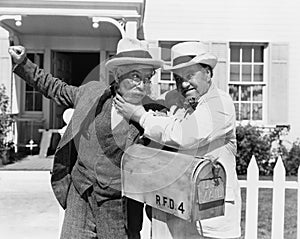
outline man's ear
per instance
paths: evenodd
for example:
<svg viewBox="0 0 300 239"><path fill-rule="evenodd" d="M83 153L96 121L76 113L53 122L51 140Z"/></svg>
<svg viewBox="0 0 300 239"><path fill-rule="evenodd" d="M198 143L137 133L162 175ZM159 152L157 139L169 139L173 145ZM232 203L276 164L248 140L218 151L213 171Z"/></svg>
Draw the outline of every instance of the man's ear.
<svg viewBox="0 0 300 239"><path fill-rule="evenodd" d="M212 77L212 74L210 69L208 68L206 68L207 77L207 81L210 82Z"/></svg>

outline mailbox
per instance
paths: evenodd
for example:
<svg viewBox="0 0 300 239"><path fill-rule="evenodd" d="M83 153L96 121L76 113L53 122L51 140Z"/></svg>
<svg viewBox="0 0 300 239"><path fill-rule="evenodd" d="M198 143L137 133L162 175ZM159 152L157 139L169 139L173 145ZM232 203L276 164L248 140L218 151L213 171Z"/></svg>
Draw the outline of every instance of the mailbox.
<svg viewBox="0 0 300 239"><path fill-rule="evenodd" d="M140 145L133 145L125 151L122 161L122 185L123 195L151 206L165 212L191 222L195 221L224 215L224 211L226 176L225 171L222 165L215 161L204 157L199 157L147 147Z"/></svg>

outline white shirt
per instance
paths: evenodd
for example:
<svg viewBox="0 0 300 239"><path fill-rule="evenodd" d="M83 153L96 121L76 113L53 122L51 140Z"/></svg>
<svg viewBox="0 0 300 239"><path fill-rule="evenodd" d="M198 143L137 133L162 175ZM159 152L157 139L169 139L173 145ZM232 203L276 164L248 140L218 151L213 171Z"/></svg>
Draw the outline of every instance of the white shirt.
<svg viewBox="0 0 300 239"><path fill-rule="evenodd" d="M235 135L235 112L234 105L230 96L226 93L218 89L212 84L208 92L199 99L199 102L194 112L190 114L185 114L185 117L176 117L176 115L170 117L156 116L154 112L147 112L141 118L139 123L144 129L144 135L153 140L169 146L178 148L179 152L199 156L211 156L216 159L224 166L227 177L226 181L225 212L225 216L200 221L204 236L221 238L236 237L240 236L240 190L235 169L236 140Z"/></svg>
<svg viewBox="0 0 300 239"><path fill-rule="evenodd" d="M111 113L111 128L112 130L125 118L119 113L118 113L116 109L114 104L112 104Z"/></svg>

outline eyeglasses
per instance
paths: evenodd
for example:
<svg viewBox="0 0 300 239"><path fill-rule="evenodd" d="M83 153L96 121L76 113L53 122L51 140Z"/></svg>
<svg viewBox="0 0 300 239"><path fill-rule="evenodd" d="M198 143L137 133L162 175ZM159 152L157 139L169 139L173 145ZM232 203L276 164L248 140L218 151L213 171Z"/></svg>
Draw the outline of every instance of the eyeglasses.
<svg viewBox="0 0 300 239"><path fill-rule="evenodd" d="M125 79L128 79L130 82L138 85L139 84L142 82L145 84L151 84L151 79L156 72L154 71L153 71L149 74L150 73L144 74L142 72L136 71L132 71L134 72L130 72L119 77L120 82L121 81Z"/></svg>

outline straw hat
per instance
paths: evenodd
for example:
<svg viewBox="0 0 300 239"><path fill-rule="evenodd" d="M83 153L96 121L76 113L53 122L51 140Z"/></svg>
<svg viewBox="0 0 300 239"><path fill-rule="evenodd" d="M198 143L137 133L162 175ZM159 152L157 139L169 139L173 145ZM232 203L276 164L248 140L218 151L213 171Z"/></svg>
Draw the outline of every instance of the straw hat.
<svg viewBox="0 0 300 239"><path fill-rule="evenodd" d="M204 44L200 42L182 42L184 43L179 43L175 45L171 48L172 67L166 67L166 70L170 70L171 71L186 67L192 65L200 63L202 64L209 65L212 69L216 66L217 62L217 57L208 51L208 47Z"/></svg>
<svg viewBox="0 0 300 239"><path fill-rule="evenodd" d="M106 66L109 70L113 71L120 66L135 64L138 64L150 66L154 68L155 69L160 68L163 64L164 63L160 60L153 59L147 48L147 46L145 42L140 41L136 39L127 38L123 38L118 42L117 51L116 55L110 59L106 62Z"/></svg>

